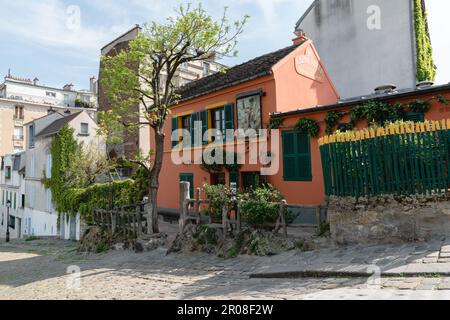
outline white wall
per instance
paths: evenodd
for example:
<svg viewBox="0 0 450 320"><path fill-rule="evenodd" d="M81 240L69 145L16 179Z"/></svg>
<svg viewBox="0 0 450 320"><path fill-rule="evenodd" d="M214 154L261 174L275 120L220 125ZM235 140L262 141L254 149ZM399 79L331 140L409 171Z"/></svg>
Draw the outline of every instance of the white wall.
<svg viewBox="0 0 450 320"><path fill-rule="evenodd" d="M29 226L27 223L28 230L23 232L25 235L42 236L57 236L58 234L57 225L58 215L27 208L25 208L24 213L24 220L30 221L31 223ZM25 228L25 221L24 226Z"/></svg>
<svg viewBox="0 0 450 320"><path fill-rule="evenodd" d="M299 26L314 43L324 65L342 98L346 98L370 94L379 85L391 83L395 84L400 88L414 88L416 83L415 50L415 42L413 38L412 0L319 0L313 8L307 14ZM379 16L380 28L373 29L368 27L374 14ZM379 8L379 15L375 12L376 8Z"/></svg>

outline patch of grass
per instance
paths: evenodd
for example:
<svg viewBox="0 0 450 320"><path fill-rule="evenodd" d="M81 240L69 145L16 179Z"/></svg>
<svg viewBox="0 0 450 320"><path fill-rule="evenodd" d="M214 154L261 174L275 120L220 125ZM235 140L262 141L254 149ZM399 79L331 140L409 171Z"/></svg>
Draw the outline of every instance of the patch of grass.
<svg viewBox="0 0 450 320"><path fill-rule="evenodd" d="M103 253L109 251L109 249L110 249L108 244L104 242L99 243L96 247L96 253L98 254Z"/></svg>
<svg viewBox="0 0 450 320"><path fill-rule="evenodd" d="M30 236L26 238L25 241L28 242L39 240L40 240L40 238L35 236Z"/></svg>

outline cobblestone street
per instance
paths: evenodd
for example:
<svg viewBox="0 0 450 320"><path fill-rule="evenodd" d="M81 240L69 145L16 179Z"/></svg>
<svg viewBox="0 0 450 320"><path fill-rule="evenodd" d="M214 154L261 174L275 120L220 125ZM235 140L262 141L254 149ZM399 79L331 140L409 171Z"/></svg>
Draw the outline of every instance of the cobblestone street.
<svg viewBox="0 0 450 320"><path fill-rule="evenodd" d="M104 254L84 256L76 253L76 244L69 242L50 240L39 240L30 242L15 242L9 245L0 244L0 299L352 299L412 299L450 299L450 278L437 276L398 278L394 277L375 279L359 278L333 278L265 279L249 278L250 274L264 266L275 262L279 263L283 256L270 258L248 257L226 260L201 254L181 255L174 254L166 256L163 249L141 254L124 251L114 251ZM81 269L81 277L78 283L76 276L66 274L72 265L72 270Z"/></svg>

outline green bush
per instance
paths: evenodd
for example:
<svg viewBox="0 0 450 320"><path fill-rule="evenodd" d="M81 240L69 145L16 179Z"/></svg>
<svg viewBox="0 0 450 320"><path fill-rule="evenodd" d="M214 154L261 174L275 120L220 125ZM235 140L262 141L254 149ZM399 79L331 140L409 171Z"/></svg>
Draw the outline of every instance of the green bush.
<svg viewBox="0 0 450 320"><path fill-rule="evenodd" d="M217 218L217 219L222 217L222 211L224 207L230 208L232 204L232 199L233 195L231 189L224 185L211 185L205 184L202 189L205 193L206 198L210 201L209 206L209 212L213 218Z"/></svg>
<svg viewBox="0 0 450 320"><path fill-rule="evenodd" d="M244 193L240 194L238 198L240 213L242 220L253 227L259 227L268 223L275 223L279 215L279 204L283 199L283 197L279 191L269 184ZM286 214L288 214L288 210L286 208Z"/></svg>

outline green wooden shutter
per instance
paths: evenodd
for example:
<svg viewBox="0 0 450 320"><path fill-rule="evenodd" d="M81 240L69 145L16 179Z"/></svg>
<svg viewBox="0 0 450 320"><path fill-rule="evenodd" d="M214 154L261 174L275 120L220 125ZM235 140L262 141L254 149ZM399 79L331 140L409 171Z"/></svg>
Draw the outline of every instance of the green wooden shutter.
<svg viewBox="0 0 450 320"><path fill-rule="evenodd" d="M232 103L224 106L225 122L225 130L233 130L235 129L234 116L234 104ZM226 137L226 141L234 141L234 134L233 137ZM226 133L227 132L223 133L225 135Z"/></svg>
<svg viewBox="0 0 450 320"><path fill-rule="evenodd" d="M200 112L200 120L202 123L202 144L204 145L208 144L207 138L206 140L203 140L203 138L208 129L208 111L206 110Z"/></svg>
<svg viewBox="0 0 450 320"><path fill-rule="evenodd" d="M180 182L189 182L190 184L190 198L193 199L194 199L194 175L191 173L181 173L180 176Z"/></svg>
<svg viewBox="0 0 450 320"><path fill-rule="evenodd" d="M311 181L312 177L310 146L310 138L307 134L295 131L284 131L282 135L283 159L283 176L285 181Z"/></svg>
<svg viewBox="0 0 450 320"><path fill-rule="evenodd" d="M172 135L174 131L178 129L178 119L177 117L173 117L172 120ZM172 148L173 148L178 145L179 141L172 141ZM172 137L171 138L172 140Z"/></svg>
<svg viewBox="0 0 450 320"><path fill-rule="evenodd" d="M304 133L298 132L296 134L297 156L298 179L301 181L311 181L312 179L311 157L310 150L310 136Z"/></svg>
<svg viewBox="0 0 450 320"><path fill-rule="evenodd" d="M195 122L198 121L199 117L199 114L197 113L195 113L190 116L190 128L191 142L191 146L196 146L198 145L195 140Z"/></svg>

